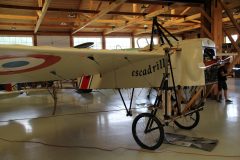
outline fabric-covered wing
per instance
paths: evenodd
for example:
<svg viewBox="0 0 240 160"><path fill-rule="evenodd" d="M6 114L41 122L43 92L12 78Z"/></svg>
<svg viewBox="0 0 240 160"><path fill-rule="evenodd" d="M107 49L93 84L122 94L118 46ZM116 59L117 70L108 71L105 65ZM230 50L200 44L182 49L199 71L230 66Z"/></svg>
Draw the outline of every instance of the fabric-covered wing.
<svg viewBox="0 0 240 160"><path fill-rule="evenodd" d="M112 71L125 66L126 64L133 63L148 59L158 58L163 56L163 52L148 52L133 50L129 51L123 50L100 50L86 49L64 48L47 47L33 46L35 47L16 45L0 45L0 84L7 83L16 82L26 82L43 81L56 80L67 79L71 79L79 77L83 75L89 75L100 74Z"/></svg>

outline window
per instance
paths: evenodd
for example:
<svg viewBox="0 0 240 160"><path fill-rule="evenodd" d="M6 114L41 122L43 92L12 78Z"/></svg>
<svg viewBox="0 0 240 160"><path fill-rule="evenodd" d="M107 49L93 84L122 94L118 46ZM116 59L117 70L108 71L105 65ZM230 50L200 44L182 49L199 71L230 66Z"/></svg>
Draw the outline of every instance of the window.
<svg viewBox="0 0 240 160"><path fill-rule="evenodd" d="M38 36L37 37L37 45L40 46L46 46L61 47L61 48L64 47L69 47L70 45L70 37L68 36L52 36L54 35L48 36L40 35Z"/></svg>
<svg viewBox="0 0 240 160"><path fill-rule="evenodd" d="M115 49L123 49L132 48L131 43L131 38L129 37L120 37L122 38L116 37L107 37L106 40L106 49L110 49L108 50Z"/></svg>
<svg viewBox="0 0 240 160"><path fill-rule="evenodd" d="M0 44L17 44L26 45L33 46L33 40L31 36L27 37L17 36L18 37L14 36L0 36Z"/></svg>
<svg viewBox="0 0 240 160"><path fill-rule="evenodd" d="M94 43L92 47L90 48L97 49L102 49L102 38L100 37L74 37L73 42L74 40L74 46L84 43L88 42L92 42Z"/></svg>
<svg viewBox="0 0 240 160"><path fill-rule="evenodd" d="M148 45L150 44L151 40L151 38L149 37L136 37L138 38L134 38L135 48L143 48ZM155 37L153 38L153 42L155 45L158 44L158 39L159 38Z"/></svg>
<svg viewBox="0 0 240 160"><path fill-rule="evenodd" d="M236 41L238 39L238 35L236 34L234 35L232 35L233 40ZM226 38L225 41L225 43L231 43L231 42L227 36L224 38Z"/></svg>

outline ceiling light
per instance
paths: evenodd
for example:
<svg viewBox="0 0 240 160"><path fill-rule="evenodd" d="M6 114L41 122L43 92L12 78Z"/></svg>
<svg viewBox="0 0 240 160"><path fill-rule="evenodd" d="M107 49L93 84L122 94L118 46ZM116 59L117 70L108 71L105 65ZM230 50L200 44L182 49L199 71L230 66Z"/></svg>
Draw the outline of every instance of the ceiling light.
<svg viewBox="0 0 240 160"><path fill-rule="evenodd" d="M148 27L148 25L144 24L144 27L145 33Z"/></svg>
<svg viewBox="0 0 240 160"><path fill-rule="evenodd" d="M11 30L16 30L16 27L11 27Z"/></svg>
<svg viewBox="0 0 240 160"><path fill-rule="evenodd" d="M61 22L60 25L65 26L68 24L64 22Z"/></svg>
<svg viewBox="0 0 240 160"><path fill-rule="evenodd" d="M141 7L141 9L145 9L149 7L149 5L147 4L142 4Z"/></svg>
<svg viewBox="0 0 240 160"><path fill-rule="evenodd" d="M113 30L117 27L114 25L110 26L112 27L112 31Z"/></svg>
<svg viewBox="0 0 240 160"><path fill-rule="evenodd" d="M69 18L76 18L76 13L74 12L70 12L68 15Z"/></svg>

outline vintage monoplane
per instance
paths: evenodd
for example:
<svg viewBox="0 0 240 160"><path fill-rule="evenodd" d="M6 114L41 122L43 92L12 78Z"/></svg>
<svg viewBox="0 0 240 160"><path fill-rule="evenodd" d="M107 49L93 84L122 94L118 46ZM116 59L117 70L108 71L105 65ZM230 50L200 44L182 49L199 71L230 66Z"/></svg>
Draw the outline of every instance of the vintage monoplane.
<svg viewBox="0 0 240 160"><path fill-rule="evenodd" d="M177 41L172 43L167 39L166 34L172 35L166 30L154 18L152 30L158 33L161 43L158 45L153 45L153 33L151 39L151 44L143 49L129 50L102 50L69 48L60 48L41 46L0 45L0 84L11 83L17 83L43 81L54 81L66 79L73 79L84 76L92 75L91 80L88 86L89 89L118 89L125 106L128 115L131 115L131 111L132 97L129 109L126 105L121 93L121 88L157 88L158 94L154 104L150 107L151 113L144 113L140 114L134 119L132 129L133 135L137 143L142 147L146 149L156 149L162 144L164 135L163 126L173 122L179 127L185 129L192 129L198 124L200 116L198 111L202 110L204 99L200 96L209 80L205 77L206 71L204 60L211 60L216 53L214 42L206 38ZM180 88L188 87L195 88L189 92L189 98L182 97ZM164 114L163 118L160 122L157 112L163 109ZM138 127L143 124L146 127ZM53 87L53 94L56 94ZM181 120L187 120L186 122Z"/></svg>

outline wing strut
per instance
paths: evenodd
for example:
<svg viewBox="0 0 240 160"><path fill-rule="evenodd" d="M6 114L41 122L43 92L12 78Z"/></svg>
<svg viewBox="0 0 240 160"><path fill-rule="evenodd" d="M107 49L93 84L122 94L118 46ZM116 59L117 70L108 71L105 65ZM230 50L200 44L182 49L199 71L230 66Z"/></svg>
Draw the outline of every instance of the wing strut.
<svg viewBox="0 0 240 160"><path fill-rule="evenodd" d="M53 84L52 86L48 88L48 90L52 97L54 101L54 107L52 113L52 115L55 115L56 110L57 106L57 87Z"/></svg>
<svg viewBox="0 0 240 160"><path fill-rule="evenodd" d="M127 108L127 106L121 92L121 89L118 89L120 95L125 108L127 113L126 116L132 116L132 109L131 111L133 97L134 93L134 88L132 88L131 98L129 106L129 108Z"/></svg>
<svg viewBox="0 0 240 160"><path fill-rule="evenodd" d="M178 101L176 87L174 79L172 65L170 55L175 50L179 50L178 48L174 48L173 45L166 35L167 35L173 38L174 40L179 41L179 40L158 22L157 17L153 17L152 31L151 35L150 50L151 52L153 49L154 44L153 43L153 35L157 33L159 37L160 43L161 46L165 44L166 41L169 46L169 47L164 48L165 54L164 58L165 66L165 72L163 75L162 81L160 87L160 92L155 101L154 106L159 106L159 102L160 104L161 102L160 98L163 93L161 92L164 92L165 96L165 115L164 115L166 119L168 117L167 108L167 94L168 90L172 90L173 89L175 95L176 101L177 103ZM169 77L170 73L172 79L173 87L169 87ZM179 107L180 107L178 102L175 106L179 109L177 110L180 111ZM170 68L170 72L169 74L169 70ZM180 113L181 112L177 113L180 114Z"/></svg>
<svg viewBox="0 0 240 160"><path fill-rule="evenodd" d="M151 35L150 50L151 52L153 49L153 38L154 34L158 33L159 38L161 42L161 45L164 45L166 40L166 42L167 42L170 47L174 47L173 46L172 44L168 38L165 33L174 39L174 40L179 41L178 39L165 28L159 23L158 24L157 17L153 17L152 31Z"/></svg>

